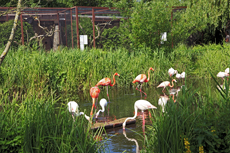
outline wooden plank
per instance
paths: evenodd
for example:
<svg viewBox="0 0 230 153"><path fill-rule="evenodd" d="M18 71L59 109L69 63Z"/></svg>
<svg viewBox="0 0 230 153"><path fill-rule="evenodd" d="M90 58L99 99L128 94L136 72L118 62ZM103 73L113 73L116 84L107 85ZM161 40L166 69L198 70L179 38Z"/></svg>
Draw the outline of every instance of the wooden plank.
<svg viewBox="0 0 230 153"><path fill-rule="evenodd" d="M122 118L112 121L100 123L96 123L93 125L92 125L91 129L95 131L96 130L100 128L104 128L106 129L118 127L122 126L123 123L127 117L123 118ZM134 119L131 120L131 119L127 121L126 124L127 125L136 123L136 120Z"/></svg>

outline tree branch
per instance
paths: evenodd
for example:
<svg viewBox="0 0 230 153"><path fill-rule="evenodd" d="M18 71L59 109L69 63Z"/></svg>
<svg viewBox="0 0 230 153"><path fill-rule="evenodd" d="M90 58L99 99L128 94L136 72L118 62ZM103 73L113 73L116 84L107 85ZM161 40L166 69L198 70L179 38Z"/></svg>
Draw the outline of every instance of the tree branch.
<svg viewBox="0 0 230 153"><path fill-rule="evenodd" d="M18 0L17 9L15 17L14 22L10 36L5 48L3 52L0 57L0 67L2 63L9 50L10 47L13 40L14 34L16 29L19 16L19 15L21 11L21 4L22 0Z"/></svg>

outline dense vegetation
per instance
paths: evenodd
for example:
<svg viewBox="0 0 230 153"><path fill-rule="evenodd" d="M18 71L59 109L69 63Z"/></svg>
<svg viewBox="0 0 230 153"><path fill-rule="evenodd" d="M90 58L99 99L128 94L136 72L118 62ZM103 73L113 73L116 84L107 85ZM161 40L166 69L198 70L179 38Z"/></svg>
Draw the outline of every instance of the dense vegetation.
<svg viewBox="0 0 230 153"><path fill-rule="evenodd" d="M177 1L171 0L163 2L159 0L139 3L127 0L113 1L109 0L105 1L87 1L94 6L116 6L128 20L123 20L120 26L105 30L102 34L103 49L88 49L84 50L63 48L55 52L51 51L37 50L36 44L30 48L21 46L17 48L12 47L0 68L0 101L0 149L4 152L99 152L100 147L93 138L97 133L93 133L90 129L90 124L82 117L78 117L74 123L72 117L66 109L66 103L69 95L78 91L87 91L102 78L111 77L116 71L122 76L117 82L117 86L132 86L132 81L137 74L144 73L150 67L155 68L154 77L148 85L156 84L168 78L167 70L172 67L182 71L186 71L187 79L195 77L207 79L207 92L203 95L198 89L194 89L190 86L184 86L176 103L169 102L165 114L155 114L153 125L148 126L144 150L148 152L204 152L230 152L230 131L229 116L230 108L229 104L228 83L224 86L228 88L213 95L210 86L210 78L215 79L216 73L230 66L230 44L218 45L208 44L212 42L218 42L211 37L219 30L223 33L227 26L226 22L229 18L229 4L228 0L218 1ZM197 46L187 47L187 38L193 34L204 33L206 34L204 41L207 45L202 44ZM86 1L42 1L41 6L70 6L80 4L84 5ZM176 5L187 6L186 11L182 10L173 12L174 21L171 20L172 7ZM167 41L161 44L161 32L168 32ZM85 21L87 33L92 34L90 21ZM30 1L24 5L37 6L38 2ZM4 5L9 6L16 4L16 1L4 2ZM15 36L15 41L20 41L20 29ZM1 25L8 28L12 21ZM58 104L61 95L63 104ZM224 42L221 36L220 43ZM174 48L170 47L173 41Z"/></svg>
<svg viewBox="0 0 230 153"><path fill-rule="evenodd" d="M65 104L60 107L55 107L56 102L60 94L64 96L80 90L88 90L97 83L97 81L106 76L111 77L115 71L120 73L121 77L117 82L117 86L130 86L132 81L136 74L145 73L148 68L151 67L155 68L154 77L149 85L158 83L169 77L167 71L170 66L187 72L187 78L198 77L202 77L207 79L211 78L211 74L215 74L229 66L229 45L220 46L220 45L199 46L192 48L188 48L182 44L169 54L166 54L165 49L153 50L146 48L138 50L129 51L125 49L118 49L113 51L93 50L95 49L82 51L77 49L69 50L65 48L55 52L51 51L49 52L32 50L28 50L21 46L18 50L11 50L4 62L0 70L1 88L1 106L3 110L0 112L1 122L1 138L0 142L6 151L13 150L24 150L29 152L33 149L60 151L66 147L70 150L76 143L79 139L68 139L77 133L76 129L81 129L84 137L91 137L92 133L88 130L83 130L87 124L82 120L78 123L73 123ZM184 90L183 94L176 105L167 110L169 114L175 114L173 118L164 115L164 117L156 117L156 121L152 128L159 133L148 136L149 140L146 150L150 149L153 144L155 149L160 149L176 151L183 149L184 145L182 139L187 138L193 151L197 151L197 146L202 145L204 149L209 150L207 147L215 148L216 144L211 143L222 141L222 138L227 140L226 146L228 150L229 131L225 131L224 128L229 126L228 121L224 119L224 115L229 109L228 102L229 98L227 92L225 97L218 96L215 100L207 92L207 95L198 95L199 91ZM166 126L165 130L171 129L172 135L166 135L168 143L177 141L176 148L170 148L172 144L166 147L162 145L160 137L165 138L161 136L168 133L160 126ZM85 147L81 148L85 153L91 148L97 151L94 140L83 143ZM218 137L210 135L209 131L214 129ZM72 136L66 131L74 131ZM209 139L214 140L209 144L207 144ZM178 128L182 131L174 132ZM219 124L224 124L220 129ZM200 132L204 137L200 138ZM215 124L217 121L222 123ZM218 106L218 112L215 111ZM64 101L68 102L69 98ZM174 123L169 125L167 126L168 123Z"/></svg>

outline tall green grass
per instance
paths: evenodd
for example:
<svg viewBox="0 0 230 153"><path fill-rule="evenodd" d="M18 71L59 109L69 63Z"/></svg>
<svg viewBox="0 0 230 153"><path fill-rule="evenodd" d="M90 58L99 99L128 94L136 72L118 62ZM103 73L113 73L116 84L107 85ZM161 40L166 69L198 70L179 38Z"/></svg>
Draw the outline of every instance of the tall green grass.
<svg viewBox="0 0 230 153"><path fill-rule="evenodd" d="M131 86L134 78L139 74L147 74L148 67L153 67L155 70L154 75L151 71L151 77L148 83L150 85L158 83L169 79L167 72L170 67L178 70L179 72L186 71L188 77L199 77L211 78L207 70L209 69L213 74L217 74L220 71L224 71L230 64L229 56L230 54L230 45L226 45L222 47L218 45L210 45L202 47L187 48L186 46L180 44L173 52L169 52L163 48L158 50L152 50L148 48L144 48L132 51L132 52L122 48L112 51L105 51L98 49L88 49L84 51L81 51L77 49L70 49L64 48L56 52L51 51L49 52L33 50L32 51L22 47L17 50L11 50L5 59L2 66L0 68L0 84L2 88L2 92L8 92L12 93L16 91L20 91L20 94L25 92L29 89L34 89L40 92L53 90L54 91L64 93L69 93L84 90L88 90L100 80L105 77L111 78L116 71L122 76L120 78L116 78L117 86Z"/></svg>
<svg viewBox="0 0 230 153"><path fill-rule="evenodd" d="M230 100L228 92L229 92L229 89L218 91L219 96L213 98L211 90L211 85L207 84L207 89L206 94L200 94L199 89L194 90L191 86L183 86L180 94L178 96L176 104L171 100L167 103L166 110L167 113L160 113L155 115L155 119L152 126L148 126L147 131L147 135L146 148L147 152L165 152L170 153L181 152L202 152L201 149L205 152L226 152L226 153L230 151L230 120L228 116L230 115ZM212 74L217 86L218 85L217 81ZM226 82L226 88L230 84Z"/></svg>
<svg viewBox="0 0 230 153"><path fill-rule="evenodd" d="M30 152L28 153L37 152L89 152L87 153L96 152L100 152L101 150L98 145L94 139L95 135L100 134L99 132L93 133L90 127L90 123L82 116L77 117L74 123L72 116L67 109L66 103L57 108L57 99L52 99L53 95L44 95L49 97L47 98L41 98L36 96L36 93L33 93L33 95L22 98L22 103L17 103L17 97L13 98L12 102L8 101L8 97L6 95L2 100L0 115L0 148L1 152Z"/></svg>

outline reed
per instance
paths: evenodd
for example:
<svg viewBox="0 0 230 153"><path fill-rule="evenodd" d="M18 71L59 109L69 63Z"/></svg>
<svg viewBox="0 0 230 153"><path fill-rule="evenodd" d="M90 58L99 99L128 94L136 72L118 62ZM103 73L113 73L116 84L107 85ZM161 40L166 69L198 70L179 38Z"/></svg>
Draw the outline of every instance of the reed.
<svg viewBox="0 0 230 153"><path fill-rule="evenodd" d="M230 110L229 101L229 94L228 96L229 89L218 91L219 96L212 96L210 90L212 90L210 83L207 83L206 86L207 91L203 95L198 89L194 90L194 88L185 86L182 87L182 91L179 95L175 104L172 99L167 103L166 110L167 113L163 113L155 114L155 119L152 126L148 126L147 131L146 151L151 153L154 149L154 152L187 152L185 153L194 152L229 152L230 150L229 144L230 140L229 120L228 115ZM217 81L214 76L210 73L217 85L219 85ZM226 87L229 86L228 82L225 83Z"/></svg>
<svg viewBox="0 0 230 153"><path fill-rule="evenodd" d="M22 101L19 105L15 96L11 102L8 101L8 97L3 98L4 104L5 105L1 104L0 119L1 119L0 130L0 148L1 152L99 152L104 149L99 147L94 138L97 134L101 135L101 133L93 133L90 127L90 123L82 116L77 117L74 123L72 116L67 109L66 104L60 105L59 103L57 108L57 99L53 99L54 95L45 95L49 97L46 98L37 97L36 93L33 93L33 96L22 97Z"/></svg>

